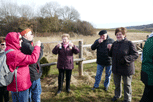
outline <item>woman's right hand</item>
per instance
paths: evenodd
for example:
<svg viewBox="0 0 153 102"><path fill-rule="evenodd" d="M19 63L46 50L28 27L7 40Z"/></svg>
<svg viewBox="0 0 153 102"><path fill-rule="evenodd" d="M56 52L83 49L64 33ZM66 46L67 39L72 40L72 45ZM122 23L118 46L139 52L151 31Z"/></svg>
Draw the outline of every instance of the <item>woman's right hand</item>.
<svg viewBox="0 0 153 102"><path fill-rule="evenodd" d="M61 47L61 43L60 43L56 45L58 46L56 47Z"/></svg>
<svg viewBox="0 0 153 102"><path fill-rule="evenodd" d="M110 51L110 48L111 50L112 44L108 44L107 47Z"/></svg>
<svg viewBox="0 0 153 102"><path fill-rule="evenodd" d="M41 45L41 41L39 41L41 40L37 41L35 45L40 47Z"/></svg>

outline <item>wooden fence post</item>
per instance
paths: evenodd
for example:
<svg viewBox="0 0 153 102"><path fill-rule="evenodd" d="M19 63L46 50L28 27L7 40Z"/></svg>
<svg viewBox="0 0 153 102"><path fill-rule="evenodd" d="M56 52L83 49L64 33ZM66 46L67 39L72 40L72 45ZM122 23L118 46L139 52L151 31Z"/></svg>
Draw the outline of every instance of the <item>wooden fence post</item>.
<svg viewBox="0 0 153 102"><path fill-rule="evenodd" d="M79 50L80 50L79 54L79 58L82 58L83 60L83 41L79 41ZM79 76L82 76L83 74L83 61L79 61L78 66L79 72Z"/></svg>

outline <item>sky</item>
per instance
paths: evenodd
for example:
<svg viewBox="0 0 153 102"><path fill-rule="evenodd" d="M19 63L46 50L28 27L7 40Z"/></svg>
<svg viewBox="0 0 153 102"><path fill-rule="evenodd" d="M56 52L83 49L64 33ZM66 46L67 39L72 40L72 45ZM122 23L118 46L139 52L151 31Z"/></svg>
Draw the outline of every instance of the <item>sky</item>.
<svg viewBox="0 0 153 102"><path fill-rule="evenodd" d="M66 6L73 7L79 12L80 16L80 20L87 21L91 23L95 28L111 28L124 27L131 26L144 25L153 23L153 0L55 0L57 1L53 0L8 0L10 2L16 3L19 5L29 5L35 8L36 9L41 6L48 2L56 2L62 6Z"/></svg>

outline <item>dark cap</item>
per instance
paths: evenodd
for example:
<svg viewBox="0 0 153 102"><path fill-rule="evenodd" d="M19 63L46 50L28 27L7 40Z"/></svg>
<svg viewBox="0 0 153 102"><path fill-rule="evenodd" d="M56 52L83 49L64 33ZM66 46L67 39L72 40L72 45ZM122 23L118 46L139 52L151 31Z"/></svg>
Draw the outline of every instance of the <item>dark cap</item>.
<svg viewBox="0 0 153 102"><path fill-rule="evenodd" d="M101 30L99 33L99 35L102 35L107 33L107 30Z"/></svg>

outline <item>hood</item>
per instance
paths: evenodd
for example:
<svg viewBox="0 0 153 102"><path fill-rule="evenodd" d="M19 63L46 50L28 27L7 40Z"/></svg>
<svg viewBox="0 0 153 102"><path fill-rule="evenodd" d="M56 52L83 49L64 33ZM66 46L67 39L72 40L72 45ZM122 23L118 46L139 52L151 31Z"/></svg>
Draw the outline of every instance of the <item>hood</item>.
<svg viewBox="0 0 153 102"><path fill-rule="evenodd" d="M149 36L148 38L153 37L153 31Z"/></svg>
<svg viewBox="0 0 153 102"><path fill-rule="evenodd" d="M5 39L6 43L6 47L7 51L9 49L18 49L19 51L20 47L19 38L20 33L16 32L11 32L7 34Z"/></svg>

